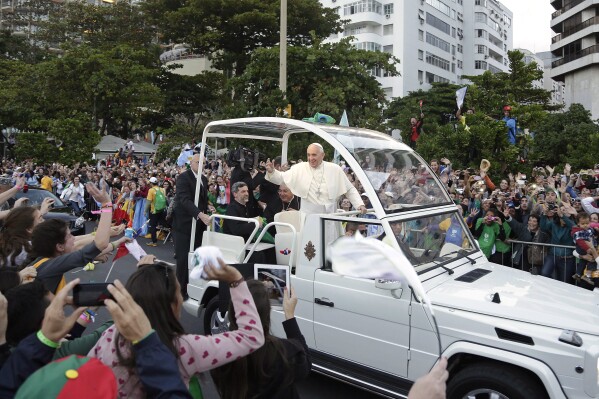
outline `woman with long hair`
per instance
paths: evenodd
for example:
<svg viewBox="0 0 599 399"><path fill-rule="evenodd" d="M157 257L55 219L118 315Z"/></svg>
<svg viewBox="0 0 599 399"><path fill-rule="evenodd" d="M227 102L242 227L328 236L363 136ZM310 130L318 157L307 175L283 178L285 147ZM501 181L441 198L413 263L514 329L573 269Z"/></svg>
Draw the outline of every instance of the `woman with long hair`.
<svg viewBox="0 0 599 399"><path fill-rule="evenodd" d="M288 339L281 339L270 335L270 317L271 309L269 291L267 287L263 282L255 280L248 280L248 286L256 304L265 335L265 342L264 346L246 357L237 360L212 371L212 375L222 399L275 399L300 398L295 383L306 378L309 374L311 366L307 345L294 316L297 299L293 290L285 289L284 293L283 308L286 320L282 323ZM234 316L235 304L231 303L229 310L230 320L232 329L237 327L237 321Z"/></svg>
<svg viewBox="0 0 599 399"><path fill-rule="evenodd" d="M51 292L57 293L66 283L63 273L78 267L83 267L97 257L113 250L123 242L131 240L124 237L112 243L110 242L113 205L107 193L88 183L86 188L96 201L101 202L101 209L100 218L95 236L89 236L90 242L80 249L76 249L75 237L71 233L66 221L55 219L47 220L34 227L31 239L32 245L32 250L27 263L37 268L37 276Z"/></svg>
<svg viewBox="0 0 599 399"><path fill-rule="evenodd" d="M187 385L192 376L247 355L261 347L264 342L264 334L254 302L246 284L239 271L220 260L220 267L206 266L204 270L210 279L220 280L220 284L226 284L230 286L231 299L234 304L239 327L229 332L208 336L185 334L180 321L183 299L174 268L164 262L148 263L146 259L154 257L150 255L139 262L140 267L128 280L126 288L136 303L140 305L160 339L178 359L179 370L184 381ZM137 343L126 340L118 331L115 325L104 332L88 356L97 358L112 369L117 379L120 398L130 397L135 398L144 397L144 390L135 370L135 351L131 350Z"/></svg>
<svg viewBox="0 0 599 399"><path fill-rule="evenodd" d="M53 202L50 198L45 198L39 209L35 207L25 206L21 206L11 209L4 221L4 225L0 237L0 267L20 267L25 263L32 249L31 242L32 233L35 227L44 221L43 217L49 210Z"/></svg>

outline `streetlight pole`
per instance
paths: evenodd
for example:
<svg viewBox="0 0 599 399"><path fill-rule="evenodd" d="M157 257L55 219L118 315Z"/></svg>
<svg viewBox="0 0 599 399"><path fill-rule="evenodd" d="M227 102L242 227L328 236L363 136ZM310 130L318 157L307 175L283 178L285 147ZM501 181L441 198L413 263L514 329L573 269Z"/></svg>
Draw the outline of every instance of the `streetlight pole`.
<svg viewBox="0 0 599 399"><path fill-rule="evenodd" d="M287 0L281 0L280 23L280 70L279 85L280 89L286 98L287 82Z"/></svg>

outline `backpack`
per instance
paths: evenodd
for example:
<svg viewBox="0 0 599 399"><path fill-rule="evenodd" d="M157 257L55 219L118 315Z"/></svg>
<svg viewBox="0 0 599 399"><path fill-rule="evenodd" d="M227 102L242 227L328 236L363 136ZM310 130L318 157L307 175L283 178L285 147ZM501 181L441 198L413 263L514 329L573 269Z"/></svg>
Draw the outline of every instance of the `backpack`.
<svg viewBox="0 0 599 399"><path fill-rule="evenodd" d="M534 266L539 266L543 265L546 253L546 249L542 246L538 246L532 245L527 248L528 259L529 263ZM540 234L538 231L533 238L533 242L540 242Z"/></svg>
<svg viewBox="0 0 599 399"><path fill-rule="evenodd" d="M160 188L155 188L154 207L154 213L160 212L160 211L164 210L167 206L167 202L166 197Z"/></svg>

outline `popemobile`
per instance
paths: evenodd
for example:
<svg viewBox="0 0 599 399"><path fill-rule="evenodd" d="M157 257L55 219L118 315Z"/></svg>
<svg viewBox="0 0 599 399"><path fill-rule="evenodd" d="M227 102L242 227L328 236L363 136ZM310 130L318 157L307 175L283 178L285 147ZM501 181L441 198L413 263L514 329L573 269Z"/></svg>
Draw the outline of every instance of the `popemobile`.
<svg viewBox="0 0 599 399"><path fill-rule="evenodd" d="M305 142L320 142L325 148L328 159L350 168L370 201L368 214L338 210L334 213L305 215L300 212L280 212L272 223L277 231L273 245L260 242L267 228L260 230L256 219L243 219L257 226L249 239L223 234L210 227L204 234L203 245L218 246L228 264L247 264L253 252L275 248L277 265L260 265L263 271L272 266L273 279L279 287L289 281L298 296L296 317L309 346L314 371L390 398L405 398L413 381L430 371L440 354L448 358L449 379L447 385L447 398L599 398L599 297L597 293L526 272L491 263L484 256L468 229L459 210L425 161L409 147L386 134L370 130L279 118L260 117L217 121L207 124L202 137L202 151L213 139L234 139L246 146L241 159L250 167L257 165L258 154L250 150L257 140L269 141L278 146L283 163L287 163L289 143L300 138ZM356 255L351 262L369 272L367 277L348 276L338 272L337 259L332 253L343 231L341 227L350 222L359 223L368 237L360 241L376 240L399 259L404 260L419 281L415 285L407 278L386 279L373 277L390 267L364 252ZM220 332L228 328L228 317L216 283L190 277L185 311L203 320L205 331ZM284 315L281 306L273 306L271 317L275 336L286 337L281 325ZM424 296L433 304L431 310L424 305Z"/></svg>

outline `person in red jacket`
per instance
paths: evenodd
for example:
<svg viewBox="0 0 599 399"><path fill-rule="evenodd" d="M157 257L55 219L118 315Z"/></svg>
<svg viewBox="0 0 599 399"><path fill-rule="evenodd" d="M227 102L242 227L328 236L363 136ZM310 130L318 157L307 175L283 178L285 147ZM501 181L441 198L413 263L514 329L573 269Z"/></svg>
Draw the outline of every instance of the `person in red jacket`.
<svg viewBox="0 0 599 399"><path fill-rule="evenodd" d="M424 115L422 112L417 120L415 117L412 117L410 121L411 127L410 143L410 147L415 150L417 141L422 131L422 128Z"/></svg>

